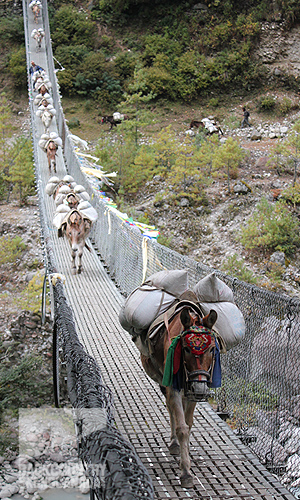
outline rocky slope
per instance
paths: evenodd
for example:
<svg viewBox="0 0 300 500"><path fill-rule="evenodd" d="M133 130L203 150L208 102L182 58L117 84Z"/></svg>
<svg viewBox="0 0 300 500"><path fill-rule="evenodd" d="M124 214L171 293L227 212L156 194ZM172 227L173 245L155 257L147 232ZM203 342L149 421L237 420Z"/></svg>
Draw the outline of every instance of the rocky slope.
<svg viewBox="0 0 300 500"><path fill-rule="evenodd" d="M160 231L162 236L168 239L168 246L214 268L223 269L230 257L235 256L244 268L252 272L258 285L293 296L300 297L300 274L299 270L300 252L296 252L292 259L288 260L282 255L267 253L247 252L238 241L240 229L245 226L262 197L266 197L271 202L276 203L276 195L292 184L292 176L289 172L279 176L275 169L267 166L271 148L286 135L295 121L299 119L300 114L296 113L280 121L261 121L259 116L254 114L252 120L253 126L248 129L229 129L225 127L223 140L230 136L239 140L242 147L249 152L247 158L239 168L238 179L231 182L231 195L227 191L227 181L214 181L207 191L209 202L208 207L197 207L196 209L189 205L188 199L183 197L177 206L169 204L166 199L170 189L160 177L156 177L140 192L137 202L130 207L131 213L137 217L146 215L149 219ZM272 276L272 262L282 267L276 277ZM157 201L157 192L163 195L161 200Z"/></svg>

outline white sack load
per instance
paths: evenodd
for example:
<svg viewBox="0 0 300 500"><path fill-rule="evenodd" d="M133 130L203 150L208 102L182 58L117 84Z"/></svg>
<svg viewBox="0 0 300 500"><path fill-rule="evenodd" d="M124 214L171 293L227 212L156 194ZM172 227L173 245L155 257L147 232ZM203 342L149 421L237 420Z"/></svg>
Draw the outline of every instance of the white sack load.
<svg viewBox="0 0 300 500"><path fill-rule="evenodd" d="M163 290L157 289L157 288L143 283L141 286L134 290L130 296L126 300L119 314L119 320L122 327L132 335L137 335L148 329L149 327L156 317L165 312L168 308L172 306L176 299L173 295L169 294Z"/></svg>
<svg viewBox="0 0 300 500"><path fill-rule="evenodd" d="M232 290L220 279L216 275L214 272L200 280L194 287L193 290L196 295L199 302L230 302L234 303L234 298Z"/></svg>
<svg viewBox="0 0 300 500"><path fill-rule="evenodd" d="M200 302L200 306L206 316L213 308L217 313L218 317L214 327L225 342L226 348L228 350L235 346L244 338L245 332L245 323L243 315L237 306L231 302Z"/></svg>
<svg viewBox="0 0 300 500"><path fill-rule="evenodd" d="M119 320L123 328L133 335L139 335L143 330L147 330L151 324L159 315L164 313L168 309L177 301L180 295L187 290L188 284L188 272L185 270L164 270L156 273L150 276L141 286L134 290L126 300L119 314Z"/></svg>
<svg viewBox="0 0 300 500"><path fill-rule="evenodd" d="M56 114L56 110L53 106L52 104L48 104L46 107L42 105L39 107L36 113L37 116L41 116L41 115L37 115L38 111L41 111L41 114L45 111L45 109L53 116L57 115Z"/></svg>
<svg viewBox="0 0 300 500"><path fill-rule="evenodd" d="M178 297L187 290L188 286L188 272L185 270L166 270L155 273L149 277L149 278L145 280L145 284L148 284L160 289L162 289L176 297Z"/></svg>
<svg viewBox="0 0 300 500"><path fill-rule="evenodd" d="M77 208L82 214L93 222L97 219L98 215L98 214L94 207L87 201L81 201L78 206Z"/></svg>
<svg viewBox="0 0 300 500"><path fill-rule="evenodd" d="M53 223L54 226L58 229L60 229L65 218L67 213L71 210L65 205L61 205L58 207L63 207L67 209L67 211L65 212L56 212L54 216Z"/></svg>
<svg viewBox="0 0 300 500"><path fill-rule="evenodd" d="M78 193L84 192L85 190L84 186L77 184L74 189L75 192Z"/></svg>
<svg viewBox="0 0 300 500"><path fill-rule="evenodd" d="M56 132L51 132L49 136L48 134L43 134L42 133L41 138L38 143L39 147L45 152L47 151L47 148L50 141L53 141L57 146L58 147L62 147L62 141L61 139Z"/></svg>
<svg viewBox="0 0 300 500"><path fill-rule="evenodd" d="M63 185L59 188L58 193L65 194L67 194L71 192L71 188L67 185L65 184Z"/></svg>
<svg viewBox="0 0 300 500"><path fill-rule="evenodd" d="M74 188L74 192L79 195L82 200L85 201L90 201L90 197L88 193L86 192L85 188L81 185L77 184Z"/></svg>
<svg viewBox="0 0 300 500"><path fill-rule="evenodd" d="M45 139L41 137L41 138L38 143L39 147L45 152L46 152L46 144L48 143L48 139Z"/></svg>
<svg viewBox="0 0 300 500"><path fill-rule="evenodd" d="M218 128L215 125L210 119L206 118L205 118L201 120L204 125L204 126L210 133L217 132L218 132Z"/></svg>
<svg viewBox="0 0 300 500"><path fill-rule="evenodd" d="M66 175L63 177L63 181L67 183L71 183L75 182L73 177L70 175Z"/></svg>
<svg viewBox="0 0 300 500"><path fill-rule="evenodd" d="M54 116L56 115L56 111L52 104L48 104L46 107L43 105L39 106L36 112L36 116L40 118L46 109L52 116Z"/></svg>
<svg viewBox="0 0 300 500"><path fill-rule="evenodd" d="M71 209L67 205L63 204L59 205L56 209L56 211L55 216L58 213L64 213L64 214L68 213Z"/></svg>
<svg viewBox="0 0 300 500"><path fill-rule="evenodd" d="M51 132L50 135L50 140L52 140L57 146L62 147L62 140L58 135L56 132Z"/></svg>
<svg viewBox="0 0 300 500"><path fill-rule="evenodd" d="M243 316L239 308L235 305L233 293L229 286L216 276L214 272L200 280L194 287L193 290L196 295L202 309L205 315L208 314L211 309L213 309L217 312L218 316L217 320L214 326L224 341L228 350L239 343L243 338L245 334L245 324Z"/></svg>
<svg viewBox="0 0 300 500"><path fill-rule="evenodd" d="M49 180L46 186L45 191L49 196L53 195L54 192L57 187L57 186L59 182L59 179L58 182L50 182L50 180Z"/></svg>
<svg viewBox="0 0 300 500"><path fill-rule="evenodd" d="M113 114L113 119L116 121L120 121L124 119L124 115L119 113L120 112L116 112L114 113Z"/></svg>
<svg viewBox="0 0 300 500"><path fill-rule="evenodd" d="M85 191L84 192L80 192L79 194L80 198L84 201L89 201L90 199L90 198L89 194Z"/></svg>
<svg viewBox="0 0 300 500"><path fill-rule="evenodd" d="M60 179L56 176L51 177L48 181L50 183L54 183L58 184L60 181Z"/></svg>
<svg viewBox="0 0 300 500"><path fill-rule="evenodd" d="M37 94L33 102L34 102L35 105L40 106L42 100L45 99L46 99L49 104L53 104L53 100L49 94L50 93L47 93L43 95L41 94Z"/></svg>

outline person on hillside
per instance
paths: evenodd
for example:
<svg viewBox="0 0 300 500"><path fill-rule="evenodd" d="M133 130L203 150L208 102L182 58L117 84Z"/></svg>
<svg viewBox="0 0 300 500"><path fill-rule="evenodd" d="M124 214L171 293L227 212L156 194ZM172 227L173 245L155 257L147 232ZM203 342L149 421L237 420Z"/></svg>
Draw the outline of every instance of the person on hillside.
<svg viewBox="0 0 300 500"><path fill-rule="evenodd" d="M249 127L251 126L248 120L250 115L249 111L244 107L242 108L243 112L243 119L241 124L241 128L244 128L244 126L248 126Z"/></svg>
<svg viewBox="0 0 300 500"><path fill-rule="evenodd" d="M31 66L29 70L30 75L32 75L36 72L39 71L43 71L45 70L41 67L37 65L36 65L34 61L32 61L31 64Z"/></svg>

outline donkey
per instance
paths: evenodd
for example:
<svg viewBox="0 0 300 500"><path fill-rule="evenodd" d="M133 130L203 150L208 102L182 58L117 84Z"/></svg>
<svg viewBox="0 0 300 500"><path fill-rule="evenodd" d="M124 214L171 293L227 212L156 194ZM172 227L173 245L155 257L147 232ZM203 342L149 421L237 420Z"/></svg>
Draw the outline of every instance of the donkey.
<svg viewBox="0 0 300 500"><path fill-rule="evenodd" d="M47 150L46 150L48 162L49 169L50 173L52 168L56 173L56 155L58 147L55 143L55 142L50 140L47 146Z"/></svg>
<svg viewBox="0 0 300 500"><path fill-rule="evenodd" d="M71 248L72 266L72 274L81 273L82 271L82 256L84 247L91 251L90 247L87 245L86 240L90 232L92 224L91 220L83 215L78 209L73 209L67 215L58 231L58 237L62 237L65 235L69 243ZM78 268L76 268L76 258L78 255Z"/></svg>

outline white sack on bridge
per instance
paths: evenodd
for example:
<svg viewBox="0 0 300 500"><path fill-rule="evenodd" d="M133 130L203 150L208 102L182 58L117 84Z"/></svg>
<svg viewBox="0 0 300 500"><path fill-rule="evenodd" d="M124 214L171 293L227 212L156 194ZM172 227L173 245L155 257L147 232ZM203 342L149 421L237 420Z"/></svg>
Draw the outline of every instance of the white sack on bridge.
<svg viewBox="0 0 300 500"><path fill-rule="evenodd" d="M48 104L47 106L42 106L44 105L39 106L37 111L36 112L36 116L40 118L46 109L52 116L54 116L56 115L56 111L52 104Z"/></svg>
<svg viewBox="0 0 300 500"><path fill-rule="evenodd" d="M232 290L222 280L218 278L214 272L201 279L194 287L193 290L196 295L199 302L220 302L224 301L229 302L234 302L234 298Z"/></svg>
<svg viewBox="0 0 300 500"><path fill-rule="evenodd" d="M43 95L41 94L37 94L33 102L34 102L34 105L40 106L41 103L43 99L46 99L49 104L53 104L53 100L49 93L47 93Z"/></svg>
<svg viewBox="0 0 300 500"><path fill-rule="evenodd" d="M153 286L157 288L162 289L171 294L177 297L181 295L187 290L188 286L188 272L185 270L165 270L156 273L152 275L147 279L146 278L145 283Z"/></svg>
<svg viewBox="0 0 300 500"><path fill-rule="evenodd" d="M80 212L87 218L90 219L94 223L98 216L97 212L93 206L87 201L81 201L77 207Z"/></svg>
<svg viewBox="0 0 300 500"><path fill-rule="evenodd" d="M33 39L38 35L40 34L43 38L45 35L45 33L43 29L41 28L38 29L34 28L31 33L31 38L33 38ZM36 71L33 75L36 73L37 73Z"/></svg>
<svg viewBox="0 0 300 500"><path fill-rule="evenodd" d="M52 132L49 134L42 134L38 144L41 149L45 152L47 152L47 147L50 141L53 141L58 147L62 147L62 140L58 135L56 132Z"/></svg>
<svg viewBox="0 0 300 500"><path fill-rule="evenodd" d="M42 8L42 4L40 0L32 0L29 4L29 8L33 9L31 8L34 7L36 5L40 7L41 8Z"/></svg>
<svg viewBox="0 0 300 500"><path fill-rule="evenodd" d="M220 334L225 343L227 351L239 343L244 338L245 332L245 323L243 315L237 306L231 302L200 302L201 309L205 315L209 314L210 310L213 309L217 312L218 318L213 328Z"/></svg>
<svg viewBox="0 0 300 500"><path fill-rule="evenodd" d="M133 335L137 335L148 329L155 318L162 314L174 304L178 298L187 288L188 273L184 270L175 270L169 271L165 270L154 274L147 279L140 287L136 288L126 300L119 314L119 321L124 329Z"/></svg>
<svg viewBox="0 0 300 500"><path fill-rule="evenodd" d="M60 229L66 218L69 212L72 210L69 206L62 203L57 208L53 220L53 225L58 229ZM83 217L89 219L92 223L96 220L98 215L96 210L92 206L89 202L82 202L78 205L77 209Z"/></svg>
<svg viewBox="0 0 300 500"><path fill-rule="evenodd" d="M122 327L132 335L137 335L148 329L151 324L157 316L163 313L175 303L176 297L162 290L160 290L153 286L142 284L141 286L134 290L130 296L126 300L125 304L123 305L119 314L119 320Z"/></svg>
<svg viewBox="0 0 300 500"><path fill-rule="evenodd" d="M234 302L234 298L232 290L221 280L213 273L211 273L196 284L193 290L196 295L204 314L208 314L212 308L217 312L218 317L214 327L222 337L228 350L238 344L243 338L245 334L245 322L241 312Z"/></svg>

